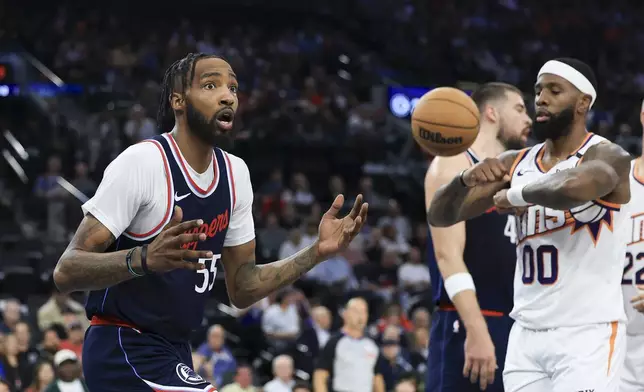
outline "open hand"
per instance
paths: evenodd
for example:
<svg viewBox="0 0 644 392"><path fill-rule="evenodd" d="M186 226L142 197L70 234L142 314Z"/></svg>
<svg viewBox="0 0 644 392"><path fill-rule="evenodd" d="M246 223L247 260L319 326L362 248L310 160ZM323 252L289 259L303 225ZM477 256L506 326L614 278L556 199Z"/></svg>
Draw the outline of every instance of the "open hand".
<svg viewBox="0 0 644 392"><path fill-rule="evenodd" d="M148 245L147 258L147 266L150 271L157 272L167 272L176 269L182 269L199 270L205 268L205 264L187 261L191 259L212 258L213 254L211 251L182 249L182 245L206 240L206 233L187 233L187 231L200 227L203 223L203 220L194 220L182 222L183 214L180 207L175 206L171 220L159 235ZM137 259L138 265L140 267L140 258Z"/></svg>
<svg viewBox="0 0 644 392"><path fill-rule="evenodd" d="M347 248L349 244L361 230L363 225L367 218L368 204L363 202L363 197L361 194L357 196L354 204L349 214L342 218L338 218L337 215L342 207L344 202L344 196L340 194L335 199L328 211L322 217L319 227L318 255L322 258L327 258Z"/></svg>
<svg viewBox="0 0 644 392"><path fill-rule="evenodd" d="M479 382L480 390L485 391L488 386L494 382L495 373L498 367L496 362L495 349L487 328L478 330L467 331L464 347L465 355L465 362L463 370L463 376L469 379L472 384Z"/></svg>

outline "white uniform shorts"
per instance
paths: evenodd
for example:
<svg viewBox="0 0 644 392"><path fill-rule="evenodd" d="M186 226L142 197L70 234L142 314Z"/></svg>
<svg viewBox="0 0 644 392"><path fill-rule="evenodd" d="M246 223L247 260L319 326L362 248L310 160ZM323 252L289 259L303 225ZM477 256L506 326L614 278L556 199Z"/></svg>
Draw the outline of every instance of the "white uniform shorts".
<svg viewBox="0 0 644 392"><path fill-rule="evenodd" d="M644 391L644 334L637 335L626 335L626 356L623 368L619 392L640 392Z"/></svg>
<svg viewBox="0 0 644 392"><path fill-rule="evenodd" d="M505 392L618 392L622 373L626 349L626 326L622 323L615 322L611 323L596 324L574 327L564 327L545 330L535 330L527 329L515 323L510 333L503 377Z"/></svg>

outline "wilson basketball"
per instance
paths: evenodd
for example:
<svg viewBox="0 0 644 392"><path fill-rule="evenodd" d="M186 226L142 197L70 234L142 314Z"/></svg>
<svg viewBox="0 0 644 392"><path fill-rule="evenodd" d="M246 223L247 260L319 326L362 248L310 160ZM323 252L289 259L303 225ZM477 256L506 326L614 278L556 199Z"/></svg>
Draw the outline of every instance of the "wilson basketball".
<svg viewBox="0 0 644 392"><path fill-rule="evenodd" d="M420 98L416 105L411 117L412 134L417 143L424 149L433 155L442 156L452 156L463 152L470 147L478 135L480 115L475 102L465 93L459 89L448 87L442 87L431 90Z"/></svg>

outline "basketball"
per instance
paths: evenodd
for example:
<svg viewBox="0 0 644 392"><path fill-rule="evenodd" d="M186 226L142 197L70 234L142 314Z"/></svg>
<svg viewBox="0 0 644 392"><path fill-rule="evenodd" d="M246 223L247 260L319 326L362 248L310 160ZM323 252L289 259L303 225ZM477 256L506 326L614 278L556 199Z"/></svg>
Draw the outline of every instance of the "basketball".
<svg viewBox="0 0 644 392"><path fill-rule="evenodd" d="M442 87L431 90L420 98L415 107L411 117L411 124L413 137L422 148L433 155L440 156L452 156L464 152L472 145L479 132L479 111L474 101L465 93L459 89L448 87Z"/></svg>

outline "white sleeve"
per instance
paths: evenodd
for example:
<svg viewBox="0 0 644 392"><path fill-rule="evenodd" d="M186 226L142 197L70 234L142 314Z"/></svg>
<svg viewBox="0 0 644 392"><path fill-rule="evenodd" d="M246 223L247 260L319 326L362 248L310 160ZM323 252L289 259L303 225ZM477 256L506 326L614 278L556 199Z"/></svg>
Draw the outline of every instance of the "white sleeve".
<svg viewBox="0 0 644 392"><path fill-rule="evenodd" d="M231 247L247 243L255 238L255 230L253 216L253 192L249 170L246 164L242 159L231 154L229 154L232 176L233 177L231 183L234 183L234 190L236 199L234 209L232 213L228 229L224 243L224 247Z"/></svg>
<svg viewBox="0 0 644 392"><path fill-rule="evenodd" d="M128 228L142 205L149 201L153 192L151 191L150 172L154 167L163 168L162 157L158 148L155 144L146 142L137 144L129 147L110 163L104 173L103 178L94 196L81 207L85 215L90 213L109 230L117 238Z"/></svg>

